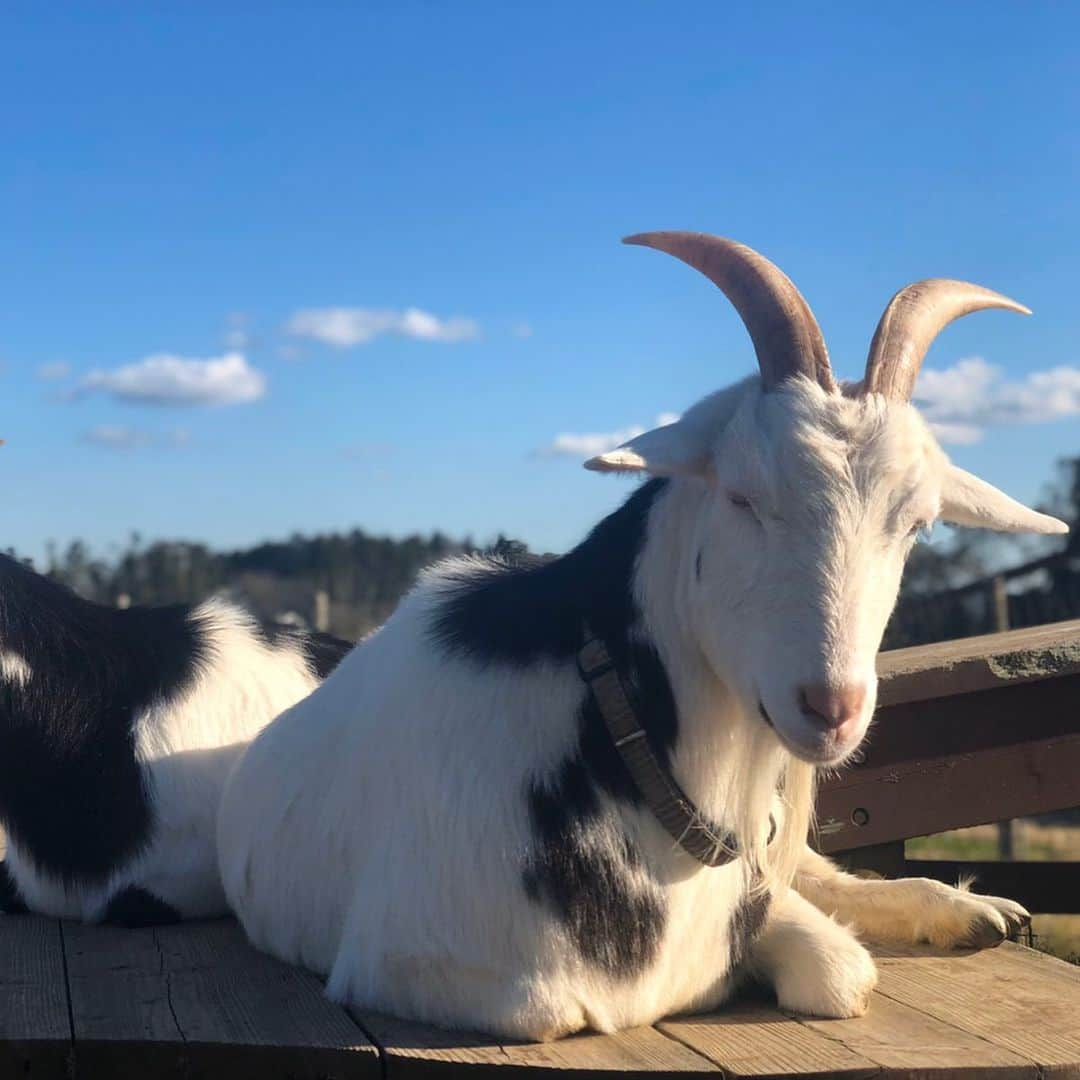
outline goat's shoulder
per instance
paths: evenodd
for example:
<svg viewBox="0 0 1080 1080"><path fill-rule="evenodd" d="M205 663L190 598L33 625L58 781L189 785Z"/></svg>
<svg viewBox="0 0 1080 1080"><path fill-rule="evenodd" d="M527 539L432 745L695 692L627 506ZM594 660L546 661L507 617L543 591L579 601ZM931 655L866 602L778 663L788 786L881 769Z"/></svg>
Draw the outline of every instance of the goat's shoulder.
<svg viewBox="0 0 1080 1080"><path fill-rule="evenodd" d="M280 662L284 660L302 666L314 680L322 681L333 671L352 647L352 642L296 624L258 619L246 608L237 602L219 597L212 597L191 608L187 618L204 643L208 652L216 657L226 656L235 661L240 653L247 653L255 661Z"/></svg>

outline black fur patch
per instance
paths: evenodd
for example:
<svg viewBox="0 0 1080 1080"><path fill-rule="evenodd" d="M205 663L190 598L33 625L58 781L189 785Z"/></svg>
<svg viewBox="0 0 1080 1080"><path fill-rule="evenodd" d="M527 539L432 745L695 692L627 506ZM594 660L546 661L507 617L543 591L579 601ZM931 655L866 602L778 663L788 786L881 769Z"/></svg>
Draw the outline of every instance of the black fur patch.
<svg viewBox="0 0 1080 1080"><path fill-rule="evenodd" d="M626 840L617 856L602 846L591 851L586 832L565 832L565 816L558 802L567 790L581 803L590 802L576 769L563 769L563 782L555 793L533 786L529 796L531 818L539 839L536 852L524 870L522 881L527 896L535 902L544 904L562 920L583 959L615 977L631 977L649 967L660 946L665 918L663 894L653 885L642 887L632 882L627 871L639 868L642 860Z"/></svg>
<svg viewBox="0 0 1080 1080"><path fill-rule="evenodd" d="M128 928L135 928L166 925L182 921L179 912L169 904L141 887L129 886L112 897L102 919L103 923Z"/></svg>
<svg viewBox="0 0 1080 1080"><path fill-rule="evenodd" d="M25 913L29 910L20 895L17 886L5 861L0 861L0 912L7 914L18 914Z"/></svg>
<svg viewBox="0 0 1080 1080"><path fill-rule="evenodd" d="M584 622L607 642L609 650L621 643L638 614L631 589L634 567L643 540L648 513L667 481L654 479L637 489L624 505L599 524L579 547L556 559L492 559L450 594L434 622L433 633L440 646L482 664L500 663L524 666L542 659L571 659L579 652Z"/></svg>
<svg viewBox="0 0 1080 1080"><path fill-rule="evenodd" d="M754 943L764 928L769 911L771 900L768 890L745 896L732 914L729 929L729 974L737 974L745 962Z"/></svg>
<svg viewBox="0 0 1080 1080"><path fill-rule="evenodd" d="M325 680L353 647L352 643L325 633L307 630L275 622L263 622L259 628L265 641L273 647L288 645L299 650L304 656L310 671L320 680Z"/></svg>
<svg viewBox="0 0 1080 1080"><path fill-rule="evenodd" d="M204 658L205 638L185 607L114 609L92 604L9 558L0 556L0 645L26 660L32 674L25 686L12 679L0 681L0 819L12 838L45 870L71 885L79 880L98 881L149 842L153 810L134 751L132 727L136 716L150 703L177 695L189 684Z"/></svg>
<svg viewBox="0 0 1080 1080"><path fill-rule="evenodd" d="M640 487L622 507L599 524L578 548L555 560L492 560L450 593L434 622L433 635L441 647L481 665L505 664L522 667L542 660L572 662L581 648L586 627L603 639L656 755L666 767L679 730L673 693L660 657L644 635L633 590L635 568L645 537L649 512L667 481L653 480ZM526 895L555 913L567 928L583 959L616 976L630 977L650 965L660 945L666 916L662 892L658 887L637 885L630 872L643 866L639 852L626 839L620 852L591 839L600 832L601 793L636 806L641 798L608 733L599 709L583 685L576 744L553 777L536 779L525 793L535 841L521 876Z"/></svg>

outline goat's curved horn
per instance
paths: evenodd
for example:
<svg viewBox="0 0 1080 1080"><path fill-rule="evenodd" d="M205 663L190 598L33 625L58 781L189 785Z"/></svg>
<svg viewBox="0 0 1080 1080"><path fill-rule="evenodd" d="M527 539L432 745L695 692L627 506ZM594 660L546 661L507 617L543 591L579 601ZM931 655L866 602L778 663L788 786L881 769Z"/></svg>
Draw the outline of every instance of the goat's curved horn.
<svg viewBox="0 0 1080 1080"><path fill-rule="evenodd" d="M633 235L625 238L624 243L649 247L671 254L701 272L723 291L740 315L752 339L765 388L771 389L790 376L801 373L815 380L827 391L835 390L827 349L819 327L808 305L789 278L766 258L750 248L731 240L700 233L677 231L661 231Z"/></svg>
<svg viewBox="0 0 1080 1080"><path fill-rule="evenodd" d="M1028 308L996 292L971 283L948 279L927 279L907 285L894 296L881 317L871 344L866 367L863 392L877 392L892 400L909 401L926 354L937 335L954 320L973 312L986 309L1006 309L1030 316Z"/></svg>

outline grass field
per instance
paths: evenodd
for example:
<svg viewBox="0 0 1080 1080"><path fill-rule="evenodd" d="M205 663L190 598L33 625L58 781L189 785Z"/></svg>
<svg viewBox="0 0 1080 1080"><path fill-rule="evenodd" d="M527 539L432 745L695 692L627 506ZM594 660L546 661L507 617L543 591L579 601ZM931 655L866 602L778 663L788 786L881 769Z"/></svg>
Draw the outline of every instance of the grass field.
<svg viewBox="0 0 1080 1080"><path fill-rule="evenodd" d="M1027 861L1080 861L1080 827L1045 823L1035 819L1022 819L1015 822L1013 828L1015 858ZM925 859L994 860L998 858L997 828L992 825L984 825L907 841L906 848L907 857ZM1033 920L1034 946L1080 965L1080 915L1036 915Z"/></svg>

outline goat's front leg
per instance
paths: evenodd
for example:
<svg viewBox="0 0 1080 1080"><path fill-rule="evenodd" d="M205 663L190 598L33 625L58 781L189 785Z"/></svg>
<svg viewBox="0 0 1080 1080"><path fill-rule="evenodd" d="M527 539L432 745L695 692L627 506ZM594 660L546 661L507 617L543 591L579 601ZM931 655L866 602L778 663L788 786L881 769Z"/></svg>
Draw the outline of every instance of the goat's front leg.
<svg viewBox="0 0 1080 1080"><path fill-rule="evenodd" d="M865 879L842 871L830 861L806 847L793 884L796 891L822 911L853 927L864 939L884 944L928 943L940 947L983 948L996 946L1013 932L1030 922L1030 915L1022 906L1008 899L971 894L962 887L953 887L927 878Z"/></svg>
<svg viewBox="0 0 1080 1080"><path fill-rule="evenodd" d="M747 967L749 973L773 986L780 1006L804 1015L828 1018L848 1018L862 1015L868 1007L871 994L877 982L877 971L870 955L849 930L824 914L797 893L789 890L783 898L774 903L764 930L752 948Z"/></svg>

